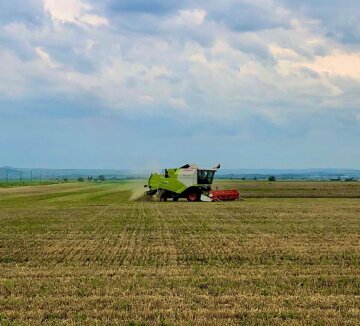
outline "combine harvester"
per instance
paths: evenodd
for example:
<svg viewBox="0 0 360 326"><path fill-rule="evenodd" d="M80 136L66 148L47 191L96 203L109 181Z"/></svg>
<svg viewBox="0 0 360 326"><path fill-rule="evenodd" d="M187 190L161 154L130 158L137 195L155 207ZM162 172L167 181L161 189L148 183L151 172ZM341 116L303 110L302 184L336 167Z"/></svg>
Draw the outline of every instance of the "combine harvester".
<svg viewBox="0 0 360 326"><path fill-rule="evenodd" d="M196 164L187 164L179 168L165 169L164 174L152 173L146 185L144 187L150 189L145 193L150 196L154 196L163 202L167 201L171 197L173 201L177 201L181 198L185 198L191 202L203 201L207 202L220 201L230 201L239 199L240 193L236 190L212 190L211 187L214 177L216 171L220 168L220 164L211 169L200 169Z"/></svg>

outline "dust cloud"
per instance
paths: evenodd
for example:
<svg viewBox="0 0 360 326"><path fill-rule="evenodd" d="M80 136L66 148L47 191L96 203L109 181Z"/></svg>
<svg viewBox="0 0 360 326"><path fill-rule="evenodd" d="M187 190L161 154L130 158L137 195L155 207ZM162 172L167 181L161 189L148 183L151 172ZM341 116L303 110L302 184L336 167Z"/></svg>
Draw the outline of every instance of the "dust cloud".
<svg viewBox="0 0 360 326"><path fill-rule="evenodd" d="M130 198L130 201L134 201L141 200L143 198L145 198L146 194L144 188L145 187L138 187L132 190L132 194Z"/></svg>

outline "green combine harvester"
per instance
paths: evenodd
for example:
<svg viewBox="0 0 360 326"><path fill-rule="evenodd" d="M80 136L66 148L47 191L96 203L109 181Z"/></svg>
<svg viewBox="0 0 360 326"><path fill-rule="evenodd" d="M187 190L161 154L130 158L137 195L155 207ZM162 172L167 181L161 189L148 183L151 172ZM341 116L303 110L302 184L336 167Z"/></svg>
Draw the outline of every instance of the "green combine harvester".
<svg viewBox="0 0 360 326"><path fill-rule="evenodd" d="M156 173L152 173L148 181L148 185L143 186L149 189L146 194L164 202L170 199L177 201L181 198L185 198L191 202L203 201L208 202L216 201L233 200L239 199L240 193L236 190L212 190L211 188L214 178L215 172L220 168L220 164L210 169L202 169L194 164L187 164L179 168L173 168L165 169L163 174Z"/></svg>

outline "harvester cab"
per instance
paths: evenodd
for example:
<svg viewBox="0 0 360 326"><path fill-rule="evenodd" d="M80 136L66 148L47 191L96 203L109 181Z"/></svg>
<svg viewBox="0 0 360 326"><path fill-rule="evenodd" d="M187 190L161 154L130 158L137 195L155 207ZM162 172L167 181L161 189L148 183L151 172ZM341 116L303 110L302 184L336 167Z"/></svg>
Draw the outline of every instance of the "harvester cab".
<svg viewBox="0 0 360 326"><path fill-rule="evenodd" d="M164 170L162 174L156 173L152 173L149 179L148 184L144 186L148 188L147 195L155 196L157 198L161 201L166 201L170 198L177 202L180 198L185 198L189 201L193 202L200 201L213 201L234 200L238 199L240 194L237 190L212 190L211 188L216 171L220 168L220 164L210 169L204 169L200 168L195 164L187 164L179 168L169 168Z"/></svg>

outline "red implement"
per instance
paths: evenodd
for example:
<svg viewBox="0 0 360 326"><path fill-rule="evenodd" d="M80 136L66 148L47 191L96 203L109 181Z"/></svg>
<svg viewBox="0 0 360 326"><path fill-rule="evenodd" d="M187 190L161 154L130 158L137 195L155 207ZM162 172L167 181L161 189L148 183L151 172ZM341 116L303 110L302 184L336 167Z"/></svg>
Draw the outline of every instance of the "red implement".
<svg viewBox="0 0 360 326"><path fill-rule="evenodd" d="M212 190L214 191L210 191L209 197L211 197L213 201L231 201L239 199L240 195L239 191L235 190Z"/></svg>

